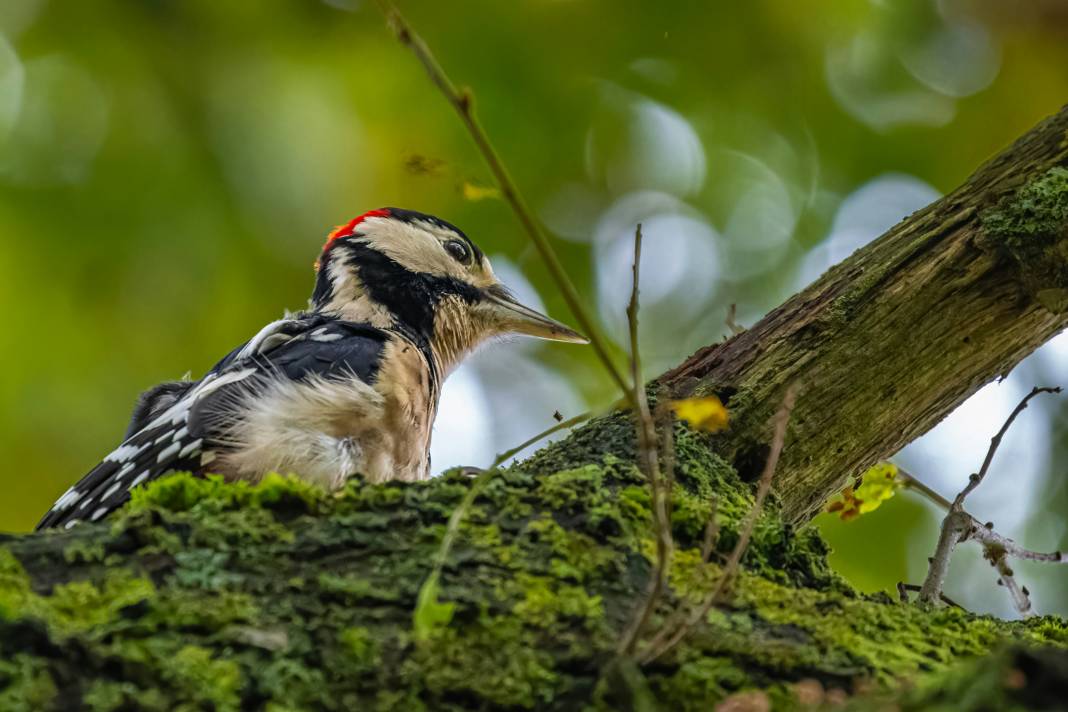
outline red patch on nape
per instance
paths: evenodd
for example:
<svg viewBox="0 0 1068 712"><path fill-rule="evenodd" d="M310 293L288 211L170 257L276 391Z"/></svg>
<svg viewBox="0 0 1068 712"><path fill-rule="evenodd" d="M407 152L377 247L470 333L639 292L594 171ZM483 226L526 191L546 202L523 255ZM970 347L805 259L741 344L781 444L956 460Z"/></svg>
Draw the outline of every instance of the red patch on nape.
<svg viewBox="0 0 1068 712"><path fill-rule="evenodd" d="M335 240L352 235L359 224L368 218L377 217L387 217L391 214L388 209L375 209L367 212L355 218L344 224L336 226L329 234L321 252L324 252L330 247ZM315 265L317 271L321 260L317 260Z"/></svg>

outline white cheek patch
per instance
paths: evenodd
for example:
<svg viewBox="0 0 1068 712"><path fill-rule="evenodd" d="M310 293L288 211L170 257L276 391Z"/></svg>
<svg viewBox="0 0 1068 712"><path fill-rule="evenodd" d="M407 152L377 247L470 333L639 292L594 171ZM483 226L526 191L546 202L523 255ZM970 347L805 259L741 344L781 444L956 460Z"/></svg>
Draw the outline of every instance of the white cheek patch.
<svg viewBox="0 0 1068 712"><path fill-rule="evenodd" d="M424 221L417 221L411 224L395 220L383 219L367 225L363 241L410 271L454 279L481 288L494 284L496 280L484 257L478 269L471 269L459 263L446 252L443 246L449 240L464 240L451 231Z"/></svg>

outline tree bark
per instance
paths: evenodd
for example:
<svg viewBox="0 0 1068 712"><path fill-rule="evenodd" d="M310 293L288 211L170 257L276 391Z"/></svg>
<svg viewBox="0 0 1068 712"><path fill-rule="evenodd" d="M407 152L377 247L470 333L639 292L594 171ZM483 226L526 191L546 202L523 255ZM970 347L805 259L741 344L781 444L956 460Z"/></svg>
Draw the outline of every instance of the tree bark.
<svg viewBox="0 0 1068 712"><path fill-rule="evenodd" d="M731 550L753 499L750 485L770 446L769 420L790 383L801 384L777 479L778 499L758 522L732 597L716 608L673 651L643 666L616 656L616 646L648 587L653 547L648 489L635 464L635 423L625 412L605 415L491 480L477 500L444 567L434 602L413 622L417 598L436 556L446 521L471 482L455 473L424 483L351 484L337 497L280 477L254 487L177 475L152 484L111 520L66 531L0 538L0 709L372 709L671 708L703 710L735 694L779 709L878 687L910 709L922 709L922 693L897 694L901 678L940 675L964 710L967 688L952 682L996 670L998 694L1027 710L1063 682L1063 653L1036 645L1068 646L1068 626L1057 618L1011 623L858 595L828 569L824 544L812 529L798 528L845 480L925 431L977 388L1013 365L1065 325L1068 296L1068 110L1061 110L981 169L957 191L899 224L742 334L702 350L658 381L676 396L717 392L731 410L731 430L713 437L676 425L676 481L671 522L677 545L667 594L653 616L656 626L667 625L676 611L702 599L719 574L718 554L704 567L699 554L713 498L720 523L719 556ZM948 669L960 658L980 656L1008 642L1023 646L957 672Z"/></svg>
<svg viewBox="0 0 1068 712"><path fill-rule="evenodd" d="M926 432L980 387L1004 373L1068 324L1068 173L1068 110L1061 110L974 173L960 188L908 218L840 264L746 331L726 342L704 348L660 379L678 394L717 392L726 395L735 425L719 451L734 460L743 476L759 466L768 435L765 425L791 381L801 382L799 401L776 482L788 519L799 522L811 516L848 480Z"/></svg>

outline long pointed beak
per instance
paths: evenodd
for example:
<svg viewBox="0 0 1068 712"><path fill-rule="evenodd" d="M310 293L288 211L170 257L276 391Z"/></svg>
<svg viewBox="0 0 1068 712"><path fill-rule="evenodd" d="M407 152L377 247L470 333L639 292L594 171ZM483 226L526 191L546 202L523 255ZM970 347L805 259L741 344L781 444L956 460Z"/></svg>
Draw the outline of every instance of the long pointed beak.
<svg viewBox="0 0 1068 712"><path fill-rule="evenodd" d="M523 334L546 340L583 344L590 343L587 338L563 324L544 315L520 303L503 287L495 286L484 290L485 297L479 306L487 318L502 332Z"/></svg>

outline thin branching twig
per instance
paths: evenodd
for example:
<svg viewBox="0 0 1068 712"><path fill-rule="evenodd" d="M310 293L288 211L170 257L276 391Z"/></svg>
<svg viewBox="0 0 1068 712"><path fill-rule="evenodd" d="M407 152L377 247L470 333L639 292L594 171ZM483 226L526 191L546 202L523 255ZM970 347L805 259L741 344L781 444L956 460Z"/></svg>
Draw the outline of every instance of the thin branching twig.
<svg viewBox="0 0 1068 712"><path fill-rule="evenodd" d="M1009 556L1023 560L1028 560L1043 563L1068 564L1068 555L1059 551L1046 553L1029 550L1021 546L1013 540L997 533L990 524L982 524L977 520L969 515L971 526L964 538L974 539L989 547L995 547L1003 551Z"/></svg>
<svg viewBox="0 0 1068 712"><path fill-rule="evenodd" d="M542 258L575 319L589 340L605 369L620 390L626 394L630 392L623 374L611 357L607 345L596 324L588 314L576 290L545 233L527 205L499 155L479 121L475 112L473 95L469 88L460 89L455 86L424 41L389 0L378 0L378 4L399 41L411 50L423 66L430 79L458 114L491 172L503 197L516 215L520 223Z"/></svg>
<svg viewBox="0 0 1068 712"><path fill-rule="evenodd" d="M1040 394L1045 393L1055 394L1062 392L1059 387L1052 388L1048 387L1034 387L1031 392L1024 397L1012 412L996 435L993 437L981 467L978 472L970 476L968 483L955 499L953 505L958 508L962 507L965 499L984 479L992 462L994 456L1005 434L1018 415L1026 409L1030 400Z"/></svg>
<svg viewBox="0 0 1068 712"><path fill-rule="evenodd" d="M621 637L617 649L619 655L630 655L653 614L666 586L673 551L668 500L669 487L661 470L656 425L650 410L641 371L638 324L640 268L642 237L641 223L635 229L632 291L627 309L631 356L631 379L636 410L639 465L649 482L652 505L652 516L656 545L656 558L653 572L642 604ZM673 447L670 459L674 460Z"/></svg>
<svg viewBox="0 0 1068 712"><path fill-rule="evenodd" d="M993 545L986 545L984 549L984 556L998 573L1000 583L1008 592L1015 608L1020 615L1025 618L1033 616L1034 612L1028 590L1017 582L1010 564L1005 550Z"/></svg>
<svg viewBox="0 0 1068 712"><path fill-rule="evenodd" d="M932 501L943 509L948 511L952 506L952 502L948 499L944 497L913 474L903 468L898 467L898 476L902 479L905 488L915 490Z"/></svg>
<svg viewBox="0 0 1068 712"><path fill-rule="evenodd" d="M909 599L908 592L919 592L922 588L920 585L898 582L897 587L899 598L902 603L908 603ZM948 605L965 611L964 607L954 601L942 593L941 600Z"/></svg>
<svg viewBox="0 0 1068 712"><path fill-rule="evenodd" d="M588 411L559 422L510 449L499 454L496 459L497 465L503 464L530 446L539 442L559 431L571 428L584 422L591 419L595 413L594 411Z"/></svg>
<svg viewBox="0 0 1068 712"><path fill-rule="evenodd" d="M712 607L722 604L725 599L731 595L741 562L748 548L754 527L761 514L764 501L768 495L785 441L787 426L796 401L797 383L787 387L782 403L773 418L773 437L769 453L757 487L753 505L743 521L739 533L739 538L714 586L699 606L694 609L684 624L673 629L666 627L650 641L639 658L643 665L651 662L673 648L696 626L705 618Z"/></svg>
<svg viewBox="0 0 1068 712"><path fill-rule="evenodd" d="M1035 387L1017 405L993 438L979 470L971 475L965 486L950 503L925 486L916 488L948 508L943 520L935 553L930 559L927 575L920 589L919 599L922 603L931 604L941 599L952 555L957 545L969 539L974 539L982 543L985 557L998 572L1000 582L1009 592L1017 611L1024 617L1034 615L1027 588L1018 586L1007 560L1009 556L1038 561L1061 563L1065 560L1061 553L1044 554L1028 550L995 532L992 525L983 525L964 509L964 503L968 495L980 485L986 476L1004 436L1018 415L1026 409L1031 399L1042 393L1061 393L1061 388ZM918 482L914 477L906 474L915 487Z"/></svg>

